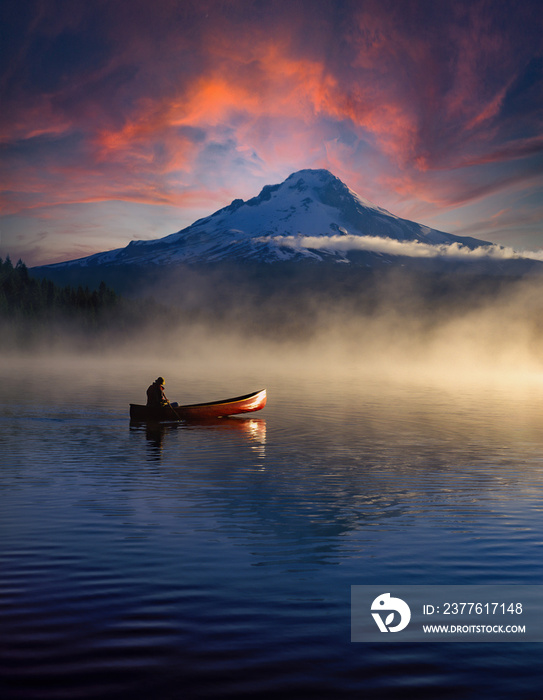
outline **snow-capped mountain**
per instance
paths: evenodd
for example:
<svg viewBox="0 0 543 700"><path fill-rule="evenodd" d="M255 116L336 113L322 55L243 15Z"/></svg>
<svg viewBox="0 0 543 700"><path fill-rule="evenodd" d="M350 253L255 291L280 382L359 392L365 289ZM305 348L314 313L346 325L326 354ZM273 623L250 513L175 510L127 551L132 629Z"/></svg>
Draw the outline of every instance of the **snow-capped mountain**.
<svg viewBox="0 0 543 700"><path fill-rule="evenodd" d="M48 268L134 265L138 266L207 263L225 261L248 261L262 263L297 260L349 262L349 251L360 249L360 241L370 242L366 249L382 255L372 243L379 240L402 243L412 243L438 247L455 245L467 251L491 244L472 238L460 237L438 231L398 217L361 198L327 170L302 170L291 175L281 184L265 186L257 197L244 201L238 198L228 206L178 232L157 240L133 241L126 247L55 265ZM402 255L400 244L396 255Z"/></svg>

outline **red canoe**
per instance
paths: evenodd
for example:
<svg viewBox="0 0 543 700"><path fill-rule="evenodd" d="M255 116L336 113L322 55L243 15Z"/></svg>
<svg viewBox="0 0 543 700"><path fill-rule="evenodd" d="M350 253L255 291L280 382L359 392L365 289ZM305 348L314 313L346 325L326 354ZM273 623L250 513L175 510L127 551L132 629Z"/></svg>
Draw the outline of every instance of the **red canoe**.
<svg viewBox="0 0 543 700"><path fill-rule="evenodd" d="M249 394L224 400L205 403L177 406L150 407L146 405L130 404L130 418L135 421L156 420L161 421L184 420L205 420L261 410L266 404L267 397L265 389Z"/></svg>

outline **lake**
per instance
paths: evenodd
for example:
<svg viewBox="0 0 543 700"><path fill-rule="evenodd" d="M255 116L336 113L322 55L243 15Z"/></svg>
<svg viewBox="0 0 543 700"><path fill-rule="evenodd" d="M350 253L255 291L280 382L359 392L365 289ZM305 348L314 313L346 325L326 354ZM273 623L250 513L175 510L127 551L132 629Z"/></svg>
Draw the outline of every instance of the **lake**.
<svg viewBox="0 0 543 700"><path fill-rule="evenodd" d="M2 698L276 698L289 693L299 698L540 698L543 681L540 644L518 643L367 644L350 642L350 590L352 585L538 584L542 583L543 382L539 374L505 382L494 376L479 382L381 376L348 364L340 368L304 364L303 359L272 363L228 360L211 367L197 357L151 361L43 356L5 360L1 371L0 470ZM165 375L167 396L182 403L220 399L267 387L269 404L262 412L209 424L129 425L128 403L144 403L145 388L159 374Z"/></svg>

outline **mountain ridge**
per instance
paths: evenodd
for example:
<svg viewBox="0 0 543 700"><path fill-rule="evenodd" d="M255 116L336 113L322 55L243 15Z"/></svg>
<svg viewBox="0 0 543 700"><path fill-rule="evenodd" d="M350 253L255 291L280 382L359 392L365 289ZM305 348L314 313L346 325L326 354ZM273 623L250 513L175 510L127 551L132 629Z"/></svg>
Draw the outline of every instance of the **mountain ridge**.
<svg viewBox="0 0 543 700"><path fill-rule="evenodd" d="M168 266L182 264L205 264L230 261L271 264L288 261L351 263L357 257L350 254L350 244L354 251L366 241L373 243L381 239L432 246L455 246L470 250L493 245L475 238L455 236L396 216L359 196L328 170L304 169L291 174L282 183L264 186L258 195L247 200L235 199L228 205L177 232L155 240L133 240L125 247L73 260L41 267L42 270L72 267L114 266ZM363 256L365 265L371 264L371 260L382 262L398 256L390 253L375 251Z"/></svg>

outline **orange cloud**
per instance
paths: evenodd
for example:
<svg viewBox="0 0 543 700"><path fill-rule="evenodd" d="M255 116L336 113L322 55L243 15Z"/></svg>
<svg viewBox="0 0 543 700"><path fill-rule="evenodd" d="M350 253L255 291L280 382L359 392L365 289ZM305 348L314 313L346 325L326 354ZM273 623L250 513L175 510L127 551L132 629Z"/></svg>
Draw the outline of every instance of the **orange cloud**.
<svg viewBox="0 0 543 700"><path fill-rule="evenodd" d="M212 55L211 67L207 72L178 87L177 92L154 101L147 99L139 102L136 111L121 129L103 130L96 136L97 156L100 160L128 160L143 168L150 167L163 173L190 167L200 148L181 135L179 127L199 128L212 139L234 138L239 149L250 149L280 159L301 144L315 154L320 148L324 153L322 120L349 121L362 137L372 139L377 146L403 166L413 158L417 141L417 125L413 114L371 84L341 83L321 60L293 56L289 45L268 40L261 44L231 45L228 52L223 42ZM153 141L160 141L167 154L158 162L152 147Z"/></svg>

